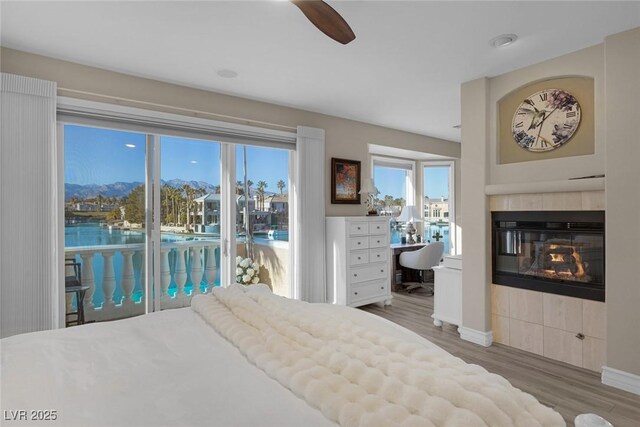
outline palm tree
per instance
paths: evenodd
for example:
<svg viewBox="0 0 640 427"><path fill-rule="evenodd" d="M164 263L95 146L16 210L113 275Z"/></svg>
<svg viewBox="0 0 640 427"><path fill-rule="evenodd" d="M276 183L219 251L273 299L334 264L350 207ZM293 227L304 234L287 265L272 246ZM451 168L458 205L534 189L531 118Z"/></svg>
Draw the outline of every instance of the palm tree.
<svg viewBox="0 0 640 427"><path fill-rule="evenodd" d="M237 195L241 195L244 193L243 186L243 182L239 180L236 183L236 193Z"/></svg>
<svg viewBox="0 0 640 427"><path fill-rule="evenodd" d="M256 192L258 195L260 203L260 210L264 210L264 202L265 190L268 186L268 184L264 181L262 180L257 183L257 190Z"/></svg>
<svg viewBox="0 0 640 427"><path fill-rule="evenodd" d="M285 187L285 182L283 180L279 180L277 183L277 187L280 191L281 195L283 194L283 190Z"/></svg>
<svg viewBox="0 0 640 427"><path fill-rule="evenodd" d="M248 195L246 196L250 197L251 193L251 188L254 183L254 182L249 179L248 178L247 183Z"/></svg>
<svg viewBox="0 0 640 427"><path fill-rule="evenodd" d="M186 225L188 229L191 224L191 217L193 201L195 198L195 189L188 184L184 184L182 188L186 196L185 201L186 221Z"/></svg>

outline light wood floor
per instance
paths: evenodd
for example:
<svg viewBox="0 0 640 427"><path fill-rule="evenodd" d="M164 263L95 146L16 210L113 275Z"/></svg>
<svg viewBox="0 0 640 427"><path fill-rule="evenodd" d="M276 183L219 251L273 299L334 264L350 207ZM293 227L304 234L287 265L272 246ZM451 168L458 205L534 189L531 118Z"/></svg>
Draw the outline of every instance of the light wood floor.
<svg viewBox="0 0 640 427"><path fill-rule="evenodd" d="M378 315L403 326L428 339L466 362L480 365L489 371L505 377L516 387L535 396L540 402L557 410L565 419L569 426L573 426L573 420L579 413L595 413L605 418L616 427L640 427L640 397L602 384L600 378L600 374L506 346L498 344L485 348L460 339L455 326L445 324L442 328L434 327L431 317L433 310L433 298L419 293L410 294L402 293L394 293L393 305L384 308L373 305L360 307L364 310Z"/></svg>

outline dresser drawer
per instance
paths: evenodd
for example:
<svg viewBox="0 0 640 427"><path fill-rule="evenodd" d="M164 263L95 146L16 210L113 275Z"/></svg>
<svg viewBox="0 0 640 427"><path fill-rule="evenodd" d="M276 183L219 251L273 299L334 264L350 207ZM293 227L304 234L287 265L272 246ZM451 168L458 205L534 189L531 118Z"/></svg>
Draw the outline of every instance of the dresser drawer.
<svg viewBox="0 0 640 427"><path fill-rule="evenodd" d="M370 257L369 251L365 250L360 250L356 251L351 251L349 255L350 257L350 264L351 266L369 263Z"/></svg>
<svg viewBox="0 0 640 427"><path fill-rule="evenodd" d="M349 249L350 250L366 249L369 248L369 238L367 237L355 237L347 239Z"/></svg>
<svg viewBox="0 0 640 427"><path fill-rule="evenodd" d="M369 234L373 235L376 234L386 234L386 230L389 228L389 224L385 221L376 221L374 222L370 222L369 225Z"/></svg>
<svg viewBox="0 0 640 427"><path fill-rule="evenodd" d="M370 236L369 239L369 248L380 248L384 247L389 248L390 243L389 240L386 235L383 235L379 236Z"/></svg>
<svg viewBox="0 0 640 427"><path fill-rule="evenodd" d="M354 236L364 235L368 235L369 233L369 224L366 222L352 222L350 223L349 224L349 235Z"/></svg>
<svg viewBox="0 0 640 427"><path fill-rule="evenodd" d="M373 280L387 278L389 273L388 268L386 262L381 264L372 264L365 266L358 267L354 267L350 268L349 273L349 283L358 283Z"/></svg>
<svg viewBox="0 0 640 427"><path fill-rule="evenodd" d="M371 249L369 251L369 260L372 262L380 262L388 260L390 249L386 247L383 248Z"/></svg>
<svg viewBox="0 0 640 427"><path fill-rule="evenodd" d="M353 287L350 290L348 303L351 304L356 303L363 300L375 297L388 294L388 281L381 280L365 284L361 286Z"/></svg>

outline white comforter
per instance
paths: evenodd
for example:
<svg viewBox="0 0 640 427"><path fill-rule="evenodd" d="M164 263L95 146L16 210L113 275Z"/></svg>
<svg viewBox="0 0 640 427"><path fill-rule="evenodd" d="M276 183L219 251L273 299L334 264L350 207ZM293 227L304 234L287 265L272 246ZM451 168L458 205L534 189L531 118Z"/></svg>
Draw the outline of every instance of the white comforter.
<svg viewBox="0 0 640 427"><path fill-rule="evenodd" d="M125 320L15 336L0 341L1 365L0 426L52 426L71 427L106 426L204 426L235 427L286 426L333 427L337 426L247 361L234 346L221 337L189 307L183 309L169 310ZM12 410L57 410L57 421L9 421L2 419Z"/></svg>
<svg viewBox="0 0 640 427"><path fill-rule="evenodd" d="M561 426L565 424L561 416L529 395L511 386L506 379L445 353L397 337L391 334L364 326L339 312L328 313L317 310L310 304L274 296L270 293L244 292L239 286L226 289L214 289L212 296L194 298L192 306L207 322L232 343L253 363L331 419L346 427L403 426Z"/></svg>
<svg viewBox="0 0 640 427"><path fill-rule="evenodd" d="M478 425L478 419L491 425L565 425L559 415L510 385L506 380L463 362L410 331L362 311L329 305L300 303L260 292L245 292L238 286L194 299L193 308L165 311L127 320L17 336L1 340L1 425L120 426L335 426L334 419L345 425L387 426L402 423L409 425ZM7 413L19 410L57 410L57 421L7 421ZM471 390L453 383L469 378ZM428 384L434 386L427 391L419 389ZM388 357L386 365L379 357Z"/></svg>

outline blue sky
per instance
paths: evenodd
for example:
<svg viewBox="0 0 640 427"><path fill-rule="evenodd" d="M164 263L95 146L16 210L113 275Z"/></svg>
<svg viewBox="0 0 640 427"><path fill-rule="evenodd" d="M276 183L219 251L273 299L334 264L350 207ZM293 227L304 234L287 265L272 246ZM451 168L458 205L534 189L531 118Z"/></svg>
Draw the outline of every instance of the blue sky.
<svg viewBox="0 0 640 427"><path fill-rule="evenodd" d="M69 125L65 127L65 182L75 184L110 184L119 181L123 182L144 181L145 173L145 135L135 133ZM176 179L202 181L215 185L220 184L220 144L213 142L170 137L161 137L161 179L166 180ZM247 162L248 178L257 183L260 179L268 183L267 191L278 192L277 183L281 178L288 186L288 151L258 147L247 147ZM241 180L243 171L242 147L237 147L237 179Z"/></svg>
<svg viewBox="0 0 640 427"><path fill-rule="evenodd" d="M377 166L374 170L374 182L380 193L378 197L382 199L385 195L390 195L396 198L405 198L405 182L406 170ZM424 184L425 194L432 198L449 197L448 180L449 171L447 167L427 167L424 176Z"/></svg>
<svg viewBox="0 0 640 427"><path fill-rule="evenodd" d="M78 126L65 125L65 182L73 184L110 184L116 182L144 182L145 172L145 135L136 133ZM214 185L220 185L220 144L213 142L170 137L161 137L161 179L166 180L176 179L202 181ZM281 178L288 185L288 152L285 150L248 146L247 151L248 178L257 183L260 179L267 182L267 192L278 192L277 183ZM405 196L404 170L384 167L376 167L374 174L375 183L380 192L380 198L387 194L397 198ZM444 167L430 167L425 174L425 194L433 198L443 197L448 198L448 169ZM237 146L237 180L241 180L243 171L242 156L242 146Z"/></svg>

